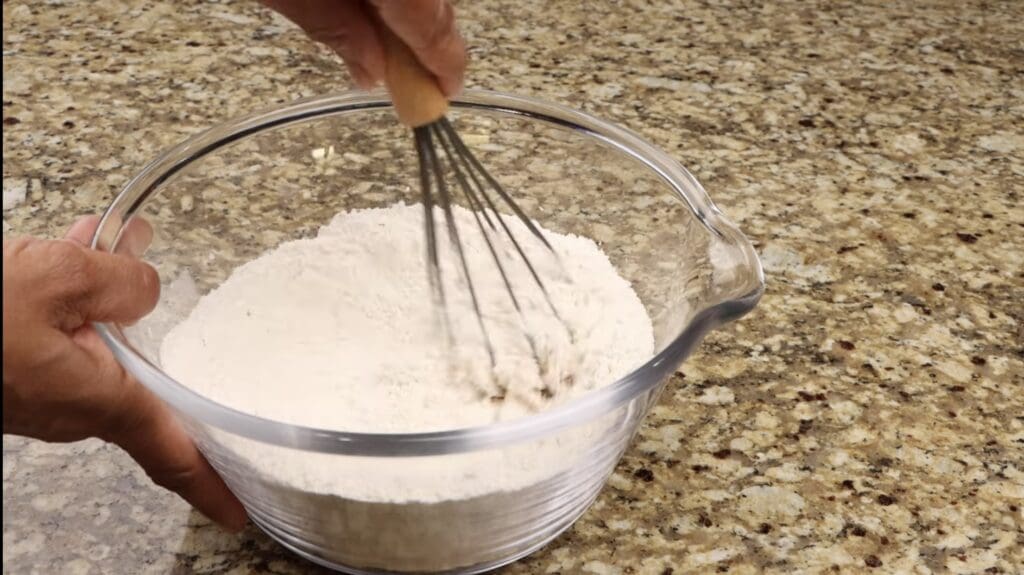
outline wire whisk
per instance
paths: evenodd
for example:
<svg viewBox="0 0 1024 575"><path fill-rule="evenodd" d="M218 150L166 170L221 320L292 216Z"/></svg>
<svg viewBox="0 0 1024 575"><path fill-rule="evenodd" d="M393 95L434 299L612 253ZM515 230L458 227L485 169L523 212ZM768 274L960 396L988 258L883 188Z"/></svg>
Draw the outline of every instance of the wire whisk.
<svg viewBox="0 0 1024 575"><path fill-rule="evenodd" d="M508 265L525 265L536 288L540 290L547 309L565 329L571 341L572 331L560 314L543 279L514 232L502 209L509 211L545 249L558 262L557 253L537 226L473 154L446 117L448 103L432 76L422 68L409 49L392 35L386 39L387 82L399 119L413 130L419 166L419 175L425 225L428 279L434 296L445 315L448 338L452 333L438 247L439 231L435 208L440 208L446 233L465 284L493 375L497 361L496 350L486 322L484 312L453 210L455 202L463 202L469 209L498 273L517 316L542 382L548 379L550 364L527 325L526 316L509 272ZM499 249L507 241L521 263L504 261ZM546 383L540 390L541 398L548 399L555 393ZM507 387L499 383L495 400L503 400ZM448 173L456 185L450 187Z"/></svg>

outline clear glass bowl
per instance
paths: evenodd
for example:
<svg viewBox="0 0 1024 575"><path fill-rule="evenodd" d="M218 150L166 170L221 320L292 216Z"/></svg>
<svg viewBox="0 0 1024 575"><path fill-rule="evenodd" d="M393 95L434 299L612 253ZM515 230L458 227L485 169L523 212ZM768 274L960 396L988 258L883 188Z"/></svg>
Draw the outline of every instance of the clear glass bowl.
<svg viewBox="0 0 1024 575"><path fill-rule="evenodd" d="M449 116L484 165L511 191L528 214L550 230L594 238L638 294L653 320L657 352L643 365L604 388L532 416L486 426L429 433L373 434L304 427L253 416L203 397L161 371L160 343L169 329L187 316L199 297L224 281L233 269L285 241L311 235L340 211L418 201L417 166L410 134L395 121L385 94L349 93L306 100L219 125L169 150L143 169L113 201L94 237L94 248L115 252L131 218L143 217L155 230L146 258L162 274L163 292L158 309L134 326L101 324L96 327L125 368L174 408L208 459L246 506L253 521L286 547L317 563L351 573L402 572L477 573L505 564L536 550L570 526L592 503L668 378L709 330L742 316L755 306L764 288L761 267L750 243L714 206L696 180L674 160L630 132L576 111L533 99L472 90L455 102ZM393 490L402 501L381 500L284 483L277 474L282 463L320 478L358 475ZM534 476L527 486L497 491L512 466L525 466ZM445 496L459 482L476 485L478 492L457 500ZM301 382L281 381L280 386L301 394ZM558 457L550 457L552 444L563 446Z"/></svg>

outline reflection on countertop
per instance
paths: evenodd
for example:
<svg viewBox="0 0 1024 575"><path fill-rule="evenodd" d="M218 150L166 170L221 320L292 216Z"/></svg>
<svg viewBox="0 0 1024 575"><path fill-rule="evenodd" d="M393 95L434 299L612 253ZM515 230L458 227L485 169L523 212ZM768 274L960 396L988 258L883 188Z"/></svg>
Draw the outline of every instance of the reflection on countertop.
<svg viewBox="0 0 1024 575"><path fill-rule="evenodd" d="M831 3L777 2L758 7L741 2L559 5L556 19L539 2L461 2L459 11L472 52L471 85L528 94L575 106L636 130L688 166L729 216L755 241L767 267L768 291L759 308L740 323L711 336L676 376L594 507L566 535L503 573L618 573L883 571L1012 573L1024 566L1024 378L1024 206L1022 4L1018 2ZM100 0L89 3L4 2L4 235L56 235L79 214L100 211L132 173L160 150L220 120L296 98L337 90L347 82L335 59L253 2L193 3ZM4 573L307 573L312 569L251 528L241 537L223 534L173 496L152 486L120 451L95 440L61 447L4 437Z"/></svg>

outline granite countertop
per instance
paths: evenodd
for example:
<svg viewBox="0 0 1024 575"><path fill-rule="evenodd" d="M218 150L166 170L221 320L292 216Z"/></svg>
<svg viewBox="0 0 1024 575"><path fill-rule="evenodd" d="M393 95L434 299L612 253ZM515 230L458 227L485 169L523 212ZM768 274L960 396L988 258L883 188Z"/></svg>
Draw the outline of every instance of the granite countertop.
<svg viewBox="0 0 1024 575"><path fill-rule="evenodd" d="M486 1L460 3L460 16L473 53L469 85L533 95L587 110L637 131L688 166L729 216L751 237L764 259L769 288L758 309L739 323L710 336L670 385L597 502L572 530L504 573L862 572L1020 573L1024 566L1024 210L1024 4L1017 2L773 2L757 8L746 2L556 4ZM77 215L99 211L134 172L160 150L218 121L292 99L336 90L347 81L337 60L252 2L12 1L3 5L3 235L58 235ZM4 573L305 573L313 570L253 528L238 536L224 534L173 496L153 486L122 452L97 440L59 446L3 437Z"/></svg>

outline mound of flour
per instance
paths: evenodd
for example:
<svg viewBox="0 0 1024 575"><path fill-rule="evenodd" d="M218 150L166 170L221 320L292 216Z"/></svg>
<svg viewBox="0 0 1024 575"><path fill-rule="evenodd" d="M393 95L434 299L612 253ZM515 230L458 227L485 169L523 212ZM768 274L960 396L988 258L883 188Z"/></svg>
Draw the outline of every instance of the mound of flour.
<svg viewBox="0 0 1024 575"><path fill-rule="evenodd" d="M517 312L472 213L455 207L455 216L489 339L495 354L493 366L457 257L445 235L442 214L437 214L446 314L435 308L426 274L423 206L399 206L341 213L314 238L289 241L236 269L224 283L201 299L185 320L172 329L161 345L162 367L174 378L207 397L241 411L284 422L344 431L395 433L456 429L523 417L611 383L651 357L654 348L651 322L638 297L596 244L587 238L544 232L555 253L550 253L516 218L506 218L544 282L557 316L509 241L492 235L521 308ZM291 505L337 516L338 536L352 539L354 529L379 534L358 542L358 556L341 556L345 563L392 569L404 568L393 544L381 540L382 529L404 540L419 539L424 552L442 558L435 567L448 568L470 561L444 546L463 545L475 535L457 532L460 520L518 503L510 494L549 479L583 456L613 422L604 422L520 447L433 458L408 458L393 462L363 458L364 470L353 469L361 458L299 453L232 437L216 437L276 486ZM410 551L409 566L422 567L423 557Z"/></svg>

